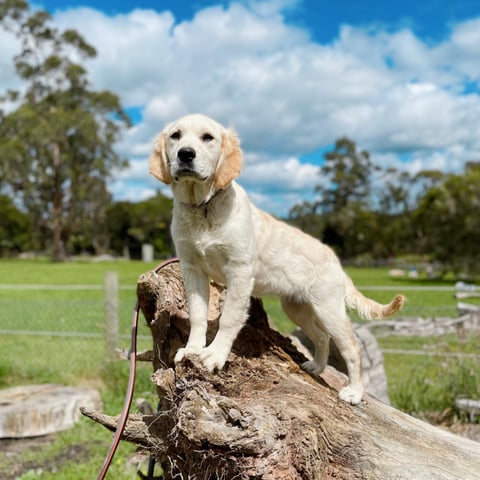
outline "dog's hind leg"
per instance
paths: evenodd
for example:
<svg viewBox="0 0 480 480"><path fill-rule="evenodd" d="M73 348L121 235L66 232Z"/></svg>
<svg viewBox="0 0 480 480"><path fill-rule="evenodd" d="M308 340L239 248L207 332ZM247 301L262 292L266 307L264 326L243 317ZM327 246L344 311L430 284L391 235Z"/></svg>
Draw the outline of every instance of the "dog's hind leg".
<svg viewBox="0 0 480 480"><path fill-rule="evenodd" d="M281 300L282 307L289 319L299 326L303 332L312 342L314 346L314 359L306 362L301 366L310 373L316 376L320 375L326 367L329 353L329 343L330 337L321 327L319 323L315 318L315 313L310 304L304 303L297 303L283 297Z"/></svg>
<svg viewBox="0 0 480 480"><path fill-rule="evenodd" d="M361 401L364 391L361 363L360 349L354 333L353 328L342 301L332 296L320 306L315 305L312 307L316 314L315 317L321 322L323 327L333 340L345 362L347 369L349 381L348 385L339 391L339 398L351 404L357 404Z"/></svg>
<svg viewBox="0 0 480 480"><path fill-rule="evenodd" d="M302 328L303 332L311 339L315 346L314 360L306 363L302 366L312 374L318 376L324 369L327 363L330 336L336 345L346 364L350 383L339 392L339 398L348 403L356 404L360 402L364 392L359 347L354 334L352 326L341 297L333 295L320 304L296 303L286 299L282 299L282 307L289 318Z"/></svg>

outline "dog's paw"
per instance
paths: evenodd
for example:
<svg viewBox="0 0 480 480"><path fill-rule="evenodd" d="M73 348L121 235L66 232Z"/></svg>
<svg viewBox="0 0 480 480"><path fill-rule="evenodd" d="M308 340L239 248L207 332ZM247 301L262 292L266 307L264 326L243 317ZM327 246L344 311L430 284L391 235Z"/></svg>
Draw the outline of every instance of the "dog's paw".
<svg viewBox="0 0 480 480"><path fill-rule="evenodd" d="M187 347L180 348L177 352L174 358L174 362L177 363L181 362L184 359L192 355L200 355L200 354L203 349L203 347L199 346L185 346Z"/></svg>
<svg viewBox="0 0 480 480"><path fill-rule="evenodd" d="M349 385L340 390L339 394L339 398L344 401L352 405L356 405L360 403L362 399L363 393L362 389L355 388Z"/></svg>
<svg viewBox="0 0 480 480"><path fill-rule="evenodd" d="M302 368L312 375L317 377L324 371L325 367L325 365L321 365L317 364L314 360L310 360L310 361L305 362L302 364Z"/></svg>
<svg viewBox="0 0 480 480"><path fill-rule="evenodd" d="M225 364L228 357L229 352L227 351L216 349L209 346L201 351L199 355L202 362L205 367L212 373L215 369L222 370Z"/></svg>

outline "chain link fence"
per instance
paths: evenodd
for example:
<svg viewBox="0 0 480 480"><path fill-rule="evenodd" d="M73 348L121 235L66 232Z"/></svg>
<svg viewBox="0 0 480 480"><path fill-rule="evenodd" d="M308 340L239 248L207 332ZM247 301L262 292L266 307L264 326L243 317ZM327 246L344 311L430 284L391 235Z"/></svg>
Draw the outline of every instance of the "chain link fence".
<svg viewBox="0 0 480 480"><path fill-rule="evenodd" d="M115 358L115 348L129 349L132 317L136 301L135 286L121 286L107 295L104 285L71 285L37 285L14 286L0 285L0 385L6 385L32 383L51 383L78 384L91 382L107 362ZM138 333L138 350L151 348L151 335L141 315ZM116 323L112 325L112 314Z"/></svg>
<svg viewBox="0 0 480 480"><path fill-rule="evenodd" d="M25 383L53 383L76 384L92 381L101 369L113 356L114 348L128 349L130 345L131 322L136 300L136 287L123 285L113 289L113 296L107 296L105 285L11 285L0 285L0 386ZM367 295L381 302L388 302L394 293L402 292L410 299L399 316L428 318L437 317L457 317L457 312L454 297L454 287L370 287L360 288ZM151 349L150 332L141 314L138 333L138 350ZM117 324L108 323L112 305ZM280 314L279 307L270 312L274 320ZM426 302L426 296L433 296L439 300Z"/></svg>

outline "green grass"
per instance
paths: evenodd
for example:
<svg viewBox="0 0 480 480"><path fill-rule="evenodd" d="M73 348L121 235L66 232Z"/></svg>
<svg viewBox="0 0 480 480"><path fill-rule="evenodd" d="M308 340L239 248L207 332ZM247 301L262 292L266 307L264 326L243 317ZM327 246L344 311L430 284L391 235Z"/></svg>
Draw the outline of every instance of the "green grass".
<svg viewBox="0 0 480 480"><path fill-rule="evenodd" d="M423 278L418 279L398 278L393 278L388 275L389 269L383 268L374 269L358 268L347 268L346 270L354 282L365 295L383 303L389 302L395 294L400 293L406 295L407 301L399 315L404 316L440 317L453 316L456 314L456 306L457 300L454 298L453 291L437 290L426 290L429 287L453 288L455 284L455 278L449 278L436 280ZM367 288L363 289L361 287L370 287L373 286L385 286L390 288L390 290L372 290ZM418 287L420 287L425 290L413 290Z"/></svg>
<svg viewBox="0 0 480 480"><path fill-rule="evenodd" d="M456 335L450 334L437 337L398 337L392 336L377 339L382 349L412 351L411 355L392 353L384 353L384 365L388 380L389 396L393 405L402 410L417 416L423 417L428 416L435 412L447 412L462 419L462 412L456 412L455 399L462 398L480 399L480 372L478 355L480 351L480 334L468 334L465 338L460 338ZM476 357L454 356L459 353L477 355ZM423 352L430 355L417 355L416 352Z"/></svg>
<svg viewBox="0 0 480 480"><path fill-rule="evenodd" d="M135 300L135 288L139 275L154 268L158 263L127 262L123 261L100 263L76 262L61 264L44 262L0 260L0 283L15 287L0 290L1 330L82 332L99 334L94 338L82 338L23 335L1 335L0 366L0 387L32 383L58 383L76 386L92 386L100 390L105 412L114 415L120 411L128 378L128 362L108 361L105 354L103 314L104 302L102 290L28 290L23 285L75 285L102 286L105 271L118 271L120 282L120 347L128 348L131 319ZM389 392L393 405L420 416L429 412L450 409L456 396L480 397L480 372L477 359L463 359L435 356L385 354L385 367L389 383ZM47 446L27 451L20 461L28 468L22 480L41 478L67 480L96 477L110 444L111 434L89 420L83 419L73 429L54 435ZM456 311L453 292L437 291L409 291L408 286L453 286L454 278L443 281L400 279L389 278L387 269L348 268L348 273L360 288L379 285L395 288L387 291L365 289L364 294L381 302L388 302L395 293L404 293L409 300L402 314L410 316L454 316ZM448 352L477 353L480 349L480 336L471 336L462 340L452 335L438 338L388 337L379 340L381 348ZM133 452L133 446L122 443L108 477L120 480L135 478L135 468L127 463ZM288 333L295 327L282 312L278 299L268 296L264 301L265 308L281 331ZM148 397L155 406L156 395L150 381L151 365L138 366L136 397ZM149 348L151 344L149 330L141 317L139 331L139 349ZM6 478L17 458L4 456L0 450L0 478ZM74 449L79 453L75 460L68 459Z"/></svg>
<svg viewBox="0 0 480 480"><path fill-rule="evenodd" d="M120 284L120 333L124 335L120 340L120 347L129 349L132 312L136 301L135 288L139 275L154 268L158 263L147 264L139 262L74 263L56 264L46 262L12 261L0 261L0 282L4 285L19 285L17 289L0 289L1 330L83 332L100 334L100 338L82 338L24 335L1 335L0 366L0 387L34 383L57 383L75 386L95 387L100 391L105 412L114 415L121 410L128 378L129 366L127 362L108 362L105 350L103 316L104 302L102 290L25 290L23 285L75 285L102 286L105 272L113 270L118 272ZM41 478L48 479L72 480L82 478L96 478L110 445L112 434L88 419L82 419L74 428L52 436L53 441L44 447L27 451L20 457L27 473L18 478L25 480ZM134 451L134 446L122 442L107 477L122 480L135 478L135 468L127 463ZM136 397L149 398L154 406L156 397L150 381L151 365L139 364L136 385ZM4 456L0 451L0 478L7 478L19 458ZM139 350L148 348L152 345L148 328L142 317L139 328Z"/></svg>
<svg viewBox="0 0 480 480"><path fill-rule="evenodd" d="M119 273L120 285L131 285L134 289L139 275L154 268L159 262L148 263L129 261L117 261L95 262L83 261L63 263L53 263L46 261L0 260L0 276L2 284L33 285L37 284L80 285L102 285L105 272L113 270Z"/></svg>

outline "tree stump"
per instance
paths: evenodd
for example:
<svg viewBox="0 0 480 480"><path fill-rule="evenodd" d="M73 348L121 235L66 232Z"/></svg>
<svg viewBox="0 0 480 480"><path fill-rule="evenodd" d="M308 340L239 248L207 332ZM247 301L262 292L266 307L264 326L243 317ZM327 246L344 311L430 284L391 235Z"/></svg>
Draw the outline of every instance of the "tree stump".
<svg viewBox="0 0 480 480"><path fill-rule="evenodd" d="M252 298L249 321L236 340L224 371L209 374L194 358L174 367L173 358L178 348L185 344L189 331L188 309L178 264L171 264L157 273L148 273L140 277L137 290L139 302L153 335L153 349L150 356L154 367L153 382L156 387L161 407L158 414L131 414L122 437L139 445L150 452L162 466L165 479L311 479L448 480L480 480L480 444L451 434L404 414L367 395L360 405L351 406L338 399L338 389L344 385L347 378L329 366L320 378L313 378L299 366L306 359L295 348L290 340L271 328L260 301ZM212 284L208 336L209 342L215 334L224 293L221 287ZM118 419L85 409L85 414L112 430L116 428Z"/></svg>
<svg viewBox="0 0 480 480"><path fill-rule="evenodd" d="M22 438L40 436L64 430L73 426L80 419L80 406L98 408L101 403L99 394L96 390L75 388L52 384L43 384L39 385L26 385L0 390L0 438Z"/></svg>

